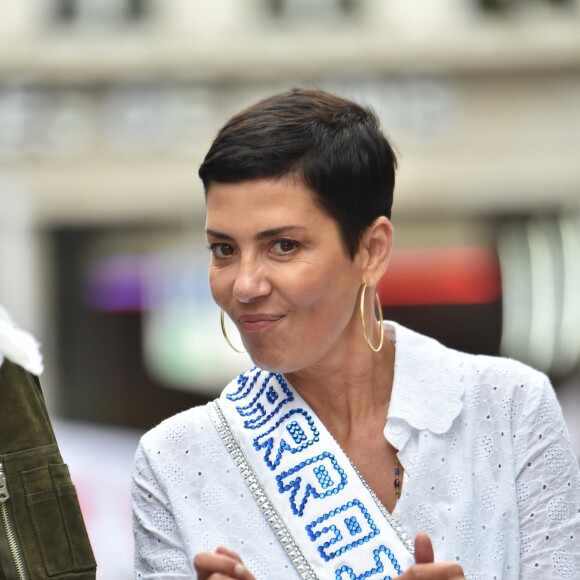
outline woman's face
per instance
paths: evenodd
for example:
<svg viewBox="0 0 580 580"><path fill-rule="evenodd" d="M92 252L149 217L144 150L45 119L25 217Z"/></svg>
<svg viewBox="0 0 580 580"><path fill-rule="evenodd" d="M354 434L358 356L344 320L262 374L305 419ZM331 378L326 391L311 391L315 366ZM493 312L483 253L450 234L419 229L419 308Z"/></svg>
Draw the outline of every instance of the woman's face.
<svg viewBox="0 0 580 580"><path fill-rule="evenodd" d="M351 261L342 242L339 229L335 221L319 208L308 188L296 180L286 178L278 180L263 179L232 183L214 183L208 188L206 234L212 254L209 272L210 287L214 299L236 324L246 349L254 362L261 368L283 372L294 372L335 360L343 362L352 339L362 337L356 306L362 275L360 252Z"/></svg>

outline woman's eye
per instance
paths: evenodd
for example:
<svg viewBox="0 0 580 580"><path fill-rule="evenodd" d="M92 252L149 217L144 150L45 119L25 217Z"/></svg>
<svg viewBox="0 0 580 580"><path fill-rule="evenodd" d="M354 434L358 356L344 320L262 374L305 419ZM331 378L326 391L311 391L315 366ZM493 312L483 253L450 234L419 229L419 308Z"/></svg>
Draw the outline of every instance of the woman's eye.
<svg viewBox="0 0 580 580"><path fill-rule="evenodd" d="M234 254L234 248L229 244L219 243L210 245L210 249L215 258L224 259L229 257Z"/></svg>
<svg viewBox="0 0 580 580"><path fill-rule="evenodd" d="M282 239L284 240L279 240L274 243L273 246L275 250L278 254L286 254L295 250L298 246L297 242L290 240Z"/></svg>

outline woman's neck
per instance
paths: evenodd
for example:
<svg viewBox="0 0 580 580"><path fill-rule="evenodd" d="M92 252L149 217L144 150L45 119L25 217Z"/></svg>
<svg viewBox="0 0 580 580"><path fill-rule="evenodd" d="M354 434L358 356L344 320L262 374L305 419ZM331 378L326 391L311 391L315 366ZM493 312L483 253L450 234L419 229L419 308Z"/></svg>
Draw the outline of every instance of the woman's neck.
<svg viewBox="0 0 580 580"><path fill-rule="evenodd" d="M386 340L381 352L373 353L364 342L361 348L352 349L346 354L337 356L338 364L325 364L312 368L286 374L287 378L317 415L331 433L340 441L345 441L351 438L360 426L368 427L370 423L378 421L381 429L386 419L393 381L395 352L394 344Z"/></svg>

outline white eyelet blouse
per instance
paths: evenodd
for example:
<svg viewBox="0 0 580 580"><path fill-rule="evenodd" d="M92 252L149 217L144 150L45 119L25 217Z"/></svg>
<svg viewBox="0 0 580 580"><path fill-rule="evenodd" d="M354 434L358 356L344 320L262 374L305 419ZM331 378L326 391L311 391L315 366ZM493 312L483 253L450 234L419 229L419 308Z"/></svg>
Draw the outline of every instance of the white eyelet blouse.
<svg viewBox="0 0 580 580"><path fill-rule="evenodd" d="M392 322L386 326L397 346L393 389L384 435L398 450L405 474L401 497L393 514L411 535L422 530L431 534L437 561L458 561L470 580L580 578L580 472L554 391L545 375L513 360L460 353ZM136 578L195 579L192 561L196 553L223 545L238 552L257 579L298 579L288 557L260 511L222 443L204 407L196 407L164 421L144 436L136 453L133 489Z"/></svg>

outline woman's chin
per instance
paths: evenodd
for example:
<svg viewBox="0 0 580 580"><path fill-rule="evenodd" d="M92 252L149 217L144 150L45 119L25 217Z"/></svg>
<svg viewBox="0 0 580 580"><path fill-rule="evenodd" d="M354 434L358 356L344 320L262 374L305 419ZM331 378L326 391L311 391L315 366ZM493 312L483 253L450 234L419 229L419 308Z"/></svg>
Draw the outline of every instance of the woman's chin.
<svg viewBox="0 0 580 580"><path fill-rule="evenodd" d="M279 355L268 350L264 351L260 349L250 349L247 350L249 355L254 364L261 369L271 372L286 372L287 358L280 354Z"/></svg>

